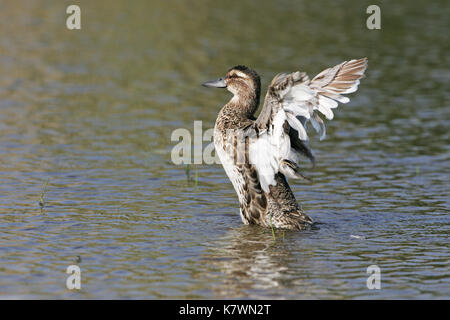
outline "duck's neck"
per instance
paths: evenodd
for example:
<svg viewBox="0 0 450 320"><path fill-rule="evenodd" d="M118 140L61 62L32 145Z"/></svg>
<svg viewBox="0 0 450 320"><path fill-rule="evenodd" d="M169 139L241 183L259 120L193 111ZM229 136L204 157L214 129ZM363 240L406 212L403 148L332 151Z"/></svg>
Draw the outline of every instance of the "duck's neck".
<svg viewBox="0 0 450 320"><path fill-rule="evenodd" d="M258 109L260 97L259 96L259 90L245 93L241 92L238 94L234 95L232 99L231 99L224 108L231 112L247 118L252 119L257 109Z"/></svg>

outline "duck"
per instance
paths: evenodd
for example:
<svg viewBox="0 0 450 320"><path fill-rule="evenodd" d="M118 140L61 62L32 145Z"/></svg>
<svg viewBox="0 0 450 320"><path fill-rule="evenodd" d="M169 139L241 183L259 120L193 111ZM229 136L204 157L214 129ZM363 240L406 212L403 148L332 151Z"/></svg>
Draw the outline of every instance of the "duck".
<svg viewBox="0 0 450 320"><path fill-rule="evenodd" d="M280 73L275 76L268 87L259 116L254 116L260 104L261 80L257 72L243 65L234 66L227 71L224 77L202 83L205 87L226 89L234 95L219 111L214 128L214 146L221 163L238 196L240 217L244 224L280 229L303 230L310 228L314 223L299 205L288 183L288 179L310 180L302 171L299 164L305 158L311 162L314 169L316 160L308 142L309 123L318 134L321 141L326 135L326 128L322 116L331 121L338 103L347 104L350 100L344 95L356 92L367 67L367 58L346 60L333 67L325 69L311 80L305 72Z"/></svg>

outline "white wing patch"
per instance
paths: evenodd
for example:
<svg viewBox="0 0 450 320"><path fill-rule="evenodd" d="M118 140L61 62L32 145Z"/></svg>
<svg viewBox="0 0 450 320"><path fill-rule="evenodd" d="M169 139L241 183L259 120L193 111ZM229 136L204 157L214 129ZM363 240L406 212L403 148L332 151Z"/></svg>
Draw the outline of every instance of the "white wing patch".
<svg viewBox="0 0 450 320"><path fill-rule="evenodd" d="M321 140L325 138L326 130L323 122L319 115L315 112L317 110L329 120L334 118L333 109L337 108L339 102L344 104L350 102L349 98L342 96L356 91L360 82L359 79L363 77L365 71L367 66L367 58L362 59L346 61L334 67L326 69L320 73L310 81L307 79L296 83L295 78L296 73L292 74L293 79L293 83L282 98L283 109L290 111L295 117L300 116L311 122L313 127L320 135ZM302 140L306 140L303 133L298 137Z"/></svg>
<svg viewBox="0 0 450 320"><path fill-rule="evenodd" d="M272 128L269 130L256 137L251 138L250 142L249 151L250 163L254 164L258 172L262 189L268 193L269 191L269 185L275 185L275 175L278 171L280 161L293 156L292 154L289 136L284 133L283 126L284 123L287 119L286 112L281 108L278 113L275 115Z"/></svg>
<svg viewBox="0 0 450 320"><path fill-rule="evenodd" d="M278 103L269 104L264 108L272 108L272 116L267 124L267 130L250 140L250 162L255 165L260 179L261 186L265 192L269 192L269 185L276 185L275 176L279 171L288 176L294 176L296 169L291 167L300 159L297 151L291 148L291 143L289 135L285 131L284 125L287 120L290 127L298 132L298 138L303 141L307 141L308 137L305 126L307 122L311 122L312 126L320 136L320 141L326 136L326 128L318 113L323 114L330 121L334 116L333 109L337 108L338 103L349 103L349 98L342 96L356 91L367 66L367 58L346 61L334 67L326 69L310 80L305 73L297 72L279 75L272 81L271 88L279 97ZM263 109L261 114L267 114L268 110Z"/></svg>

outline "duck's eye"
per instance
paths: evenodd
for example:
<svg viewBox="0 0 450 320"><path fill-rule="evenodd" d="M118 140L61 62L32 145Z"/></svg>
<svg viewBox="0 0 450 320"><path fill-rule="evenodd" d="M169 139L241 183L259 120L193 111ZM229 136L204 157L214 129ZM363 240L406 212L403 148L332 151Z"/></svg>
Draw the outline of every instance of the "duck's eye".
<svg viewBox="0 0 450 320"><path fill-rule="evenodd" d="M238 75L234 74L233 74L229 76L229 79L233 79L240 78Z"/></svg>

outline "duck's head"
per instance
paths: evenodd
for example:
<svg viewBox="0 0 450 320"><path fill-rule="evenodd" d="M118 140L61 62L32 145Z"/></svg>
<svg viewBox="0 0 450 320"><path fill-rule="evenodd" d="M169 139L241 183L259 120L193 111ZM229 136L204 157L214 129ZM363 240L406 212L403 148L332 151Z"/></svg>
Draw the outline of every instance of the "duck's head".
<svg viewBox="0 0 450 320"><path fill-rule="evenodd" d="M232 93L236 97L240 100L243 99L251 99L258 104L259 100L261 83L259 75L253 70L243 65L239 65L229 69L224 78L220 78L216 80L208 81L202 84L202 85L206 87L225 88Z"/></svg>

